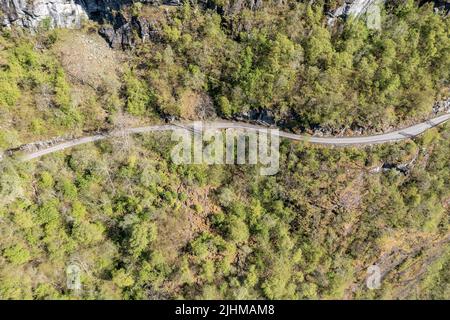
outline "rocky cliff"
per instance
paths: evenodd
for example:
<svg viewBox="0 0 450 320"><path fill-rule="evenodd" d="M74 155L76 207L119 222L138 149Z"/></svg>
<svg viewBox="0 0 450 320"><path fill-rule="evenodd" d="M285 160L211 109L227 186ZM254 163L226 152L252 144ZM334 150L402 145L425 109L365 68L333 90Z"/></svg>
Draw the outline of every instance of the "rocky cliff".
<svg viewBox="0 0 450 320"><path fill-rule="evenodd" d="M1 24L5 26L17 25L35 30L41 25L45 23L49 25L49 27L65 27L69 28L74 27L79 27L81 24L81 20L89 18L81 1L67 0L0 0L0 4L2 11Z"/></svg>
<svg viewBox="0 0 450 320"><path fill-rule="evenodd" d="M51 27L76 28L80 27L82 21L89 18L96 20L107 18L114 10L118 10L123 6L131 3L131 0L0 0L1 22L2 26L11 26L13 25L20 26L35 30L44 23ZM145 3L150 1L141 1Z"/></svg>
<svg viewBox="0 0 450 320"><path fill-rule="evenodd" d="M144 40L154 40L156 31L151 21L135 17L127 17L123 14L121 9L132 4L135 1L129 0L0 0L0 27L9 27L14 26L23 27L35 32L41 27L53 28L57 27L64 28L80 28L83 20L90 19L99 22L101 25L99 32L107 41L111 47L118 48L127 48L133 45L135 40L133 31L137 31L138 36ZM143 0L139 2L149 5L180 5L182 0Z"/></svg>
<svg viewBox="0 0 450 320"><path fill-rule="evenodd" d="M329 17L328 22L329 25L333 25L337 19L337 18L341 18L345 19L349 17L354 17L358 18L363 16L371 12L374 8L383 6L386 3L394 7L399 0L344 0L341 6L339 6L335 9L328 12ZM434 4L435 10L441 11L448 14L450 10L450 1L446 0L422 0L418 3L421 5L431 2Z"/></svg>
<svg viewBox="0 0 450 320"><path fill-rule="evenodd" d="M137 1L129 0L0 0L0 26L6 27L17 26L26 28L35 31L42 26L50 28L58 27L65 28L79 28L84 20L89 19L97 21L102 25L99 31L102 36L107 40L111 47L118 48L126 48L132 46L136 40L134 35L137 34L141 40L157 40L158 24L145 18L127 17L123 14L121 9L128 6ZM329 24L333 24L339 17L344 18L351 16L362 16L375 5L395 0L344 0L340 6L329 12ZM203 6L217 11L222 14L233 14L247 8L253 10L257 10L263 6L263 0L230 0L223 2L222 6L218 6L215 1L201 0L197 2ZM149 5L180 5L183 0L142 0L138 2ZM434 0L435 8L448 11L448 1ZM423 0L422 3L428 2L431 0Z"/></svg>

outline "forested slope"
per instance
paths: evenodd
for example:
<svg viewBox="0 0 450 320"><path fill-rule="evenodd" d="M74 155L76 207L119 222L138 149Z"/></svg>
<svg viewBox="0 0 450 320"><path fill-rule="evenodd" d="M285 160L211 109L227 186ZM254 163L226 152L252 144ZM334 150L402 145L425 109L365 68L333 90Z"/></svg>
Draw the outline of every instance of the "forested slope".
<svg viewBox="0 0 450 320"><path fill-rule="evenodd" d="M8 158L0 163L0 299L105 299L208 298L242 299L389 298L449 299L450 128L448 124L411 141L363 148L332 148L282 141L279 174L261 177L256 166L176 166L170 159L170 135L157 134L111 139L49 155L24 164ZM124 31L101 21L85 21L82 30L52 29L45 19L35 35L18 27L0 29L0 152L33 141L180 119L247 118L263 111L287 130L348 135L386 130L422 120L431 115L434 101L448 97L450 65L450 21L444 12L435 12L431 4L420 6L412 1L387 1L381 30L369 30L363 20L341 19L333 26L327 25L326 11L340 3L330 1L242 2L238 9L235 2L215 1L211 5L149 6L137 3L114 13L119 20L138 23L150 33L141 34L134 28L114 51L103 38ZM76 292L67 289L66 267L72 263L81 266L82 291ZM367 267L377 264L384 273L380 290L368 290L365 284Z"/></svg>
<svg viewBox="0 0 450 320"><path fill-rule="evenodd" d="M283 142L280 172L275 176L263 177L254 166L177 166L171 163L169 155L172 142L169 135L145 135L126 141L119 139L79 147L69 152L50 155L38 162L17 164L2 162L0 190L1 249L0 266L0 297L5 298L194 298L289 298L449 298L448 284L449 200L449 129L447 125L439 133L435 128L416 142L359 149L330 149L299 143ZM65 269L72 263L82 266L82 292L77 294L65 288ZM379 265L384 275L381 290L368 290L365 285L366 269L373 264ZM397 170L394 166L413 161L406 171ZM373 169L383 163L390 164L381 173L375 173Z"/></svg>

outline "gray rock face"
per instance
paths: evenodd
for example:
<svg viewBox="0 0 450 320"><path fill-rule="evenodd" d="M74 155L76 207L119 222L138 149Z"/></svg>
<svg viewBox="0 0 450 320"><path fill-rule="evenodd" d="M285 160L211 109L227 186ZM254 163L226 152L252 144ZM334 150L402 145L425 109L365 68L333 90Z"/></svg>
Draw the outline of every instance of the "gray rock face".
<svg viewBox="0 0 450 320"><path fill-rule="evenodd" d="M2 11L1 22L2 26L9 26L14 25L24 27L35 30L44 23L51 27L75 28L80 27L83 20L88 18L88 14L80 1L68 0L0 0L0 7Z"/></svg>
<svg viewBox="0 0 450 320"><path fill-rule="evenodd" d="M138 39L143 42L147 41L158 42L161 38L162 29L157 22L140 17L132 17L128 19L119 14L114 17L114 22L101 26L98 33L105 39L112 48L119 48L126 49L134 47L135 42L137 41L136 36L137 34Z"/></svg>
<svg viewBox="0 0 450 320"><path fill-rule="evenodd" d="M337 8L334 12L328 12L329 16L328 23L330 25L334 24L334 23L338 17L346 18L352 16L358 18L367 13L376 6L382 5L386 0L346 0L342 6Z"/></svg>
<svg viewBox="0 0 450 320"><path fill-rule="evenodd" d="M77 28L81 27L81 22L85 19L91 19L103 23L115 23L114 19L114 11L118 11L124 6L132 4L134 0L0 0L0 25L4 26L18 26L27 28L35 31L39 27L45 22L51 28L55 27L68 28ZM150 5L180 5L182 0L142 0L139 2Z"/></svg>
<svg viewBox="0 0 450 320"><path fill-rule="evenodd" d="M389 3L394 1L386 0L345 0L344 4L332 12L328 12L328 24L333 25L337 18L343 18L345 19L351 16L358 18L368 13L373 8L376 6L380 6L385 3ZM445 12L443 13L450 14L450 2L447 0L421 0L420 5L430 2L432 2L436 11Z"/></svg>
<svg viewBox="0 0 450 320"><path fill-rule="evenodd" d="M73 28L79 28L83 19L91 19L102 22L109 21L113 11L118 10L123 6L131 4L133 0L0 0L0 21L3 26L19 26L35 30L42 25L43 21L48 21L50 27ZM149 1L141 1L145 3Z"/></svg>
<svg viewBox="0 0 450 320"><path fill-rule="evenodd" d="M39 27L45 26L51 28L80 28L82 24L83 20L89 19L97 21L102 25L99 30L100 35L104 37L111 47L124 49L133 47L137 40L135 35L137 34L141 41L158 41L159 35L161 31L157 23L137 17L126 17L120 11L121 8L132 4L134 0L0 0L0 26L7 27L15 26L27 28L32 31L37 31ZM181 5L183 0L142 0L139 2L149 5Z"/></svg>

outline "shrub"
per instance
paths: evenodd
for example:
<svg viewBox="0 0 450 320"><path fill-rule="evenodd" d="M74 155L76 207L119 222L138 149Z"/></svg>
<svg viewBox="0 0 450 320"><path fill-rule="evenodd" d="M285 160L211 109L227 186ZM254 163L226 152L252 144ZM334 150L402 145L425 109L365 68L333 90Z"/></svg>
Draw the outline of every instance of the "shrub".
<svg viewBox="0 0 450 320"><path fill-rule="evenodd" d="M9 260L12 263L16 265L20 265L25 263L29 261L31 257L29 250L22 245L18 244L11 247L5 249L3 254L5 258Z"/></svg>

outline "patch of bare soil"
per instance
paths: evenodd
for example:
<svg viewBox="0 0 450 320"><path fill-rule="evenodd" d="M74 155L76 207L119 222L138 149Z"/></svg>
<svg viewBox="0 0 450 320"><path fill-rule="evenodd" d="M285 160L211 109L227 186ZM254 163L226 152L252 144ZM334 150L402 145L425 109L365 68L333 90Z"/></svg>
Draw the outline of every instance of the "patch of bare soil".
<svg viewBox="0 0 450 320"><path fill-rule="evenodd" d="M360 173L347 187L340 192L339 197L340 205L346 209L351 210L357 209L360 206L363 195L360 193L363 189L364 181L364 174Z"/></svg>
<svg viewBox="0 0 450 320"><path fill-rule="evenodd" d="M97 88L101 86L105 86L110 89L116 89L120 87L119 74L122 63L120 63L123 58L121 52L112 50L100 35L94 33L88 34L82 31L72 31L63 35L61 40L57 43L53 49L60 60L66 72L73 82L78 82L82 84Z"/></svg>

